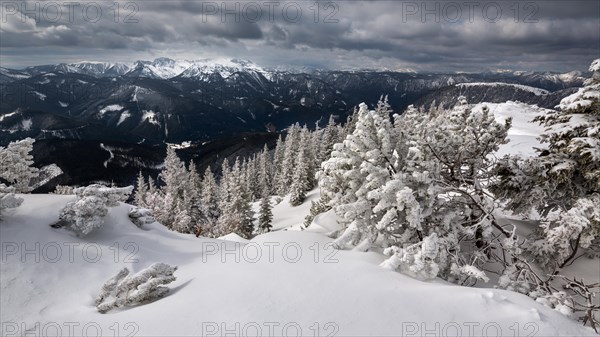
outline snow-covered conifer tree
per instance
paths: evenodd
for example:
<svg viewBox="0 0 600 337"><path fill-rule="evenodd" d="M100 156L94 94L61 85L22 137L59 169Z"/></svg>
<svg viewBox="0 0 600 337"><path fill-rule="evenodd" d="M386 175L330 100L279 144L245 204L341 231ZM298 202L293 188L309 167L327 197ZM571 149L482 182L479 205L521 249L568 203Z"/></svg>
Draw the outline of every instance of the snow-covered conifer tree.
<svg viewBox="0 0 600 337"><path fill-rule="evenodd" d="M335 143L337 143L338 139L338 128L335 122L335 118L331 114L327 125L322 131L319 144L317 158L319 163L320 163L328 159Z"/></svg>
<svg viewBox="0 0 600 337"><path fill-rule="evenodd" d="M184 191L186 195L184 199L185 210L191 218L192 226L194 226L201 221L201 209L200 196L202 188L202 180L194 162L190 160L188 174L188 183L187 187Z"/></svg>
<svg viewBox="0 0 600 337"><path fill-rule="evenodd" d="M227 181L222 181L221 187L226 186L229 190L227 200L220 202L223 206L221 210L222 214L218 221L218 231L221 236L231 233L235 233L245 238L250 239L254 230L253 225L253 213L250 204L249 198L245 190L243 183L243 176L241 170L241 164L238 157L233 168L226 177Z"/></svg>
<svg viewBox="0 0 600 337"><path fill-rule="evenodd" d="M390 166L393 159L393 145L391 141L392 127L389 117L388 104L382 101L376 111L369 111L366 104L361 103L353 133L347 136L343 143L335 145L330 159L322 165L319 184L323 196L328 199L336 212L339 220L346 230L335 242L338 247L344 247L348 245L359 245L360 249L365 249L377 239L377 231L375 225L378 221L377 215L373 213L374 200L369 200L368 193L384 184L391 176Z"/></svg>
<svg viewBox="0 0 600 337"><path fill-rule="evenodd" d="M295 206L302 204L306 197L306 191L309 190L308 180L309 164L307 159L305 155L305 151L300 150L298 154L296 163L294 167L294 170L292 179L292 183L289 190L290 196L290 200L289 198L290 205Z"/></svg>
<svg viewBox="0 0 600 337"><path fill-rule="evenodd" d="M539 259L542 265L555 266L548 261L558 261L558 269L562 268L575 258L579 250L589 248L600 243L600 224L597 211L600 207L600 59L596 59L590 67L592 75L577 92L563 99L558 106L558 110L535 118L547 128L540 138L547 147L539 149L539 156L531 158L521 158L514 156L505 159L502 166L498 171L501 181L490 189L507 200L509 209L525 213L532 207L537 209L542 216L541 222L542 236L536 239L528 250Z"/></svg>
<svg viewBox="0 0 600 337"><path fill-rule="evenodd" d="M150 188L145 199L146 203L146 207L151 211L157 222L163 224L170 229L174 221L174 214L173 210L175 206L175 202L174 199L170 193L164 194L159 190L157 189L152 192Z"/></svg>
<svg viewBox="0 0 600 337"><path fill-rule="evenodd" d="M285 146L282 164L281 167L281 176L279 194L284 195L288 194L292 183L296 160L300 145L300 128L298 124L294 124L288 129L288 133L285 140Z"/></svg>
<svg viewBox="0 0 600 337"><path fill-rule="evenodd" d="M222 214L223 210L226 206L226 204L230 201L231 191L232 186L229 185L234 183L231 176L232 174L232 170L229 163L229 161L226 157L222 163L221 170L221 176L219 182L219 198L218 196L219 204L219 208Z"/></svg>
<svg viewBox="0 0 600 337"><path fill-rule="evenodd" d="M259 185L261 198L263 196L266 190L267 195L271 195L273 190L273 163L271 160L268 148L266 144L257 159L257 174Z"/></svg>
<svg viewBox="0 0 600 337"><path fill-rule="evenodd" d="M270 202L270 196L265 192L264 192L260 202L260 206L258 220L258 229L260 233L270 232L272 227L273 214L272 213L272 206ZM263 190L266 191L266 189Z"/></svg>
<svg viewBox="0 0 600 337"><path fill-rule="evenodd" d="M164 168L160 174L160 178L164 184L164 193L170 193L176 201L183 197L183 191L187 189L188 181L188 173L184 164L177 155L175 150L171 145L167 149L167 155L164 162Z"/></svg>
<svg viewBox="0 0 600 337"><path fill-rule="evenodd" d="M191 206L193 203L192 198L186 189L185 191L184 189L182 198L176 202L175 206L173 209L173 221L170 227L171 229L181 233L194 233L195 222L190 214Z"/></svg>
<svg viewBox="0 0 600 337"><path fill-rule="evenodd" d="M137 178L136 187L134 193L134 201L135 205L142 207L146 207L145 201L146 195L148 192L148 186L144 177L141 171L140 171Z"/></svg>
<svg viewBox="0 0 600 337"><path fill-rule="evenodd" d="M213 229L216 224L218 219L221 214L219 207L219 188L210 167L207 167L203 177L202 184L203 188L200 195L200 201L202 217L202 221L200 225L203 236L212 236Z"/></svg>
<svg viewBox="0 0 600 337"><path fill-rule="evenodd" d="M39 173L39 169L32 167L33 163L33 157L31 154L35 140L31 138L27 138L22 140L10 143L6 148L0 146L0 178L4 179L13 187L17 193L26 193L31 191L30 182L32 178L36 177Z"/></svg>
<svg viewBox="0 0 600 337"><path fill-rule="evenodd" d="M273 163L272 194L278 194L282 190L283 178L283 161L285 148L285 144L283 140L281 135L279 135L274 152L273 159Z"/></svg>

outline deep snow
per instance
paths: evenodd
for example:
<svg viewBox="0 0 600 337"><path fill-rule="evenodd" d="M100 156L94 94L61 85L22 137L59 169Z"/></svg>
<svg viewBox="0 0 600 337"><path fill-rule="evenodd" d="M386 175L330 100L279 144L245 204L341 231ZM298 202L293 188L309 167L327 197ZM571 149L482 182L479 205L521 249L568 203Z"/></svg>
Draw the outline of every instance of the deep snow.
<svg viewBox="0 0 600 337"><path fill-rule="evenodd" d="M58 210L75 197L52 195L25 195L23 205L8 215L0 227L2 241L1 284L2 336L15 336L27 332L34 336L53 335L58 328L61 335L95 335L97 329L102 335L171 336L212 335L223 336L227 332L237 335L272 335L295 335L298 330L304 335L373 336L421 335L426 331L437 331L436 335L497 335L527 335L534 332L539 336L593 335L593 331L522 295L500 290L459 287L442 281L423 282L377 266L385 258L379 254L334 250L327 244L332 240L320 232L333 224L319 221L331 218L329 213L316 219L315 230L280 230L259 236L248 242L208 239L174 233L155 222L141 230L129 221L125 204L111 210L104 227L82 240L68 232L47 226L58 219ZM135 273L155 262L163 262L178 266L177 281L171 284L172 292L165 298L142 306L101 314L97 313L93 303L103 283L125 265ZM301 219L306 212L290 207L285 200L274 208L276 224L294 215Z"/></svg>

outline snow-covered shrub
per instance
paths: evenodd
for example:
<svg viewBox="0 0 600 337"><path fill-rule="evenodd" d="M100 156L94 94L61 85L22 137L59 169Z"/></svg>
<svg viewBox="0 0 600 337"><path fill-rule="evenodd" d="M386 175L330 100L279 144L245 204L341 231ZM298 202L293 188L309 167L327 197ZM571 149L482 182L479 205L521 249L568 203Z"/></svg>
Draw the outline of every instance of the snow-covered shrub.
<svg viewBox="0 0 600 337"><path fill-rule="evenodd" d="M111 278L102 286L100 294L96 300L96 308L101 313L105 313L115 308L127 306L135 306L147 303L162 298L169 292L169 288L164 286L176 280L174 273L178 267L173 267L163 263L155 263L147 268L131 276L128 268L124 268Z"/></svg>
<svg viewBox="0 0 600 337"><path fill-rule="evenodd" d="M438 276L463 284L472 284L478 280L488 280L481 268L486 264L505 259L493 254L493 250L503 245L500 239L511 235L499 225L493 217L494 199L484 188L493 177L492 170L495 164L493 154L506 139L511 120L499 124L487 108L475 112L462 96L452 110L433 109L423 112L411 107L403 114L395 116L393 127L389 119L389 108L385 101L380 102L376 110L370 112L363 103L358 113L353 133L349 134L343 142L335 145L330 159L323 164L319 175L322 194L337 213L340 223L347 228L334 242L338 247L365 250L375 247L386 249L391 258L382 265L388 268L400 270L419 278L428 279Z"/></svg>
<svg viewBox="0 0 600 337"><path fill-rule="evenodd" d="M530 208L537 208L543 216L558 209L567 210L574 206L580 198L585 198L600 191L600 70L597 69L600 59L594 61L590 69L594 75L585 82L585 86L572 95L564 98L557 107L557 111L536 117L536 120L546 127L546 131L541 135L541 139L547 146L538 150L539 157L524 159L512 157L507 159L499 171L501 181L492 187L494 192L508 201L509 208L524 213Z"/></svg>
<svg viewBox="0 0 600 337"><path fill-rule="evenodd" d="M574 305L588 302L588 298L600 296L600 285L588 285L576 280L577 275L572 279L566 279L560 275L563 268L569 265L576 259L586 254L593 255L600 244L600 58L592 63L590 70L593 74L577 92L563 99L554 111L535 118L545 127L545 132L540 137L545 147L538 149L538 157L523 158L508 155L497 169L498 181L490 186L490 190L506 202L507 208L517 213L526 214L533 209L540 214L540 228L523 244L522 253L511 254L517 260L511 267L510 272L503 275L501 285L521 291L562 312L584 313L581 318L593 327L599 324L600 308L591 304L586 306ZM534 260L544 273L541 273L530 266L530 260Z"/></svg>
<svg viewBox="0 0 600 337"><path fill-rule="evenodd" d="M6 209L19 207L23 203L23 199L15 196L15 188L7 186L4 184L0 183L0 221L2 214Z"/></svg>
<svg viewBox="0 0 600 337"><path fill-rule="evenodd" d="M136 226L141 227L146 224L154 223L156 221L152 214L152 213L149 209L137 207L131 207L128 213L128 216L130 219Z"/></svg>
<svg viewBox="0 0 600 337"><path fill-rule="evenodd" d="M82 237L101 227L104 223L104 218L108 212L108 207L115 207L119 205L119 202L124 202L132 192L133 188L132 186L121 188L112 188L97 184L73 189L78 198L76 201L70 202L60 211L59 222L55 227L63 227L74 232L77 236Z"/></svg>
<svg viewBox="0 0 600 337"><path fill-rule="evenodd" d="M54 192L51 194L64 195L71 195L75 194L74 191L74 187L70 186L61 185L57 185L55 188Z"/></svg>
<svg viewBox="0 0 600 337"><path fill-rule="evenodd" d="M311 201L311 207L309 213L305 218L303 224L304 228L308 228L312 223L317 215L321 214L330 210L332 208L331 207L327 201L323 198L320 199L316 201Z"/></svg>
<svg viewBox="0 0 600 337"><path fill-rule="evenodd" d="M26 139L10 143L6 148L0 146L0 178L5 180L14 187L17 193L26 193L31 191L30 180L38 175L39 169L32 167L33 163L33 157L30 153L33 149L33 144L35 140L31 138L26 138Z"/></svg>
<svg viewBox="0 0 600 337"><path fill-rule="evenodd" d="M391 246L383 252L390 257L381 264L382 267L392 270L401 270L405 273L421 280L428 280L436 278L438 275L440 267L436 261L437 257L440 252L437 234L434 233L429 236L425 237L422 242L403 248L399 248L396 246Z"/></svg>

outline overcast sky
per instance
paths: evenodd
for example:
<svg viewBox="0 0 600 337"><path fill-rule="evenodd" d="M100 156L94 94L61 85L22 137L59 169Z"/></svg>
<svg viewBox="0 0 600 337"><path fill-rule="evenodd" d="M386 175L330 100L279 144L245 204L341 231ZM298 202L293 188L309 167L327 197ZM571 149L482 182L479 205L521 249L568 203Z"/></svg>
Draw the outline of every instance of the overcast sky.
<svg viewBox="0 0 600 337"><path fill-rule="evenodd" d="M1 5L0 42L0 66L17 68L34 65L88 60L130 62L140 59L150 60L164 56L176 59L197 59L219 57L231 57L249 59L260 65L270 67L284 66L338 69L355 69L359 68L426 71L551 70L556 71L585 70L594 58L600 57L600 1L433 1L319 1L318 7L314 1L120 1L118 7L112 2L69 1L3 1Z"/></svg>

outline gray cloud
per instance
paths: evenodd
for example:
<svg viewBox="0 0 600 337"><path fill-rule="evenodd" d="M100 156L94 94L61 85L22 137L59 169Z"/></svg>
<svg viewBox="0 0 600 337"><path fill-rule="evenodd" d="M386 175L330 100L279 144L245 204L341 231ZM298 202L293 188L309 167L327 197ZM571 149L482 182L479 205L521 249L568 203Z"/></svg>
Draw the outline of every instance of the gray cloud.
<svg viewBox="0 0 600 337"><path fill-rule="evenodd" d="M477 1L473 2L423 1L320 1L317 9L313 2L291 1L148 1L120 2L118 14L112 2L82 2L70 13L66 2L54 1L58 6L50 6L46 1L3 1L0 31L0 66L13 67L82 60L115 61L132 61L160 56L179 58L198 58L224 56L248 58L268 67L288 64L335 68L375 68L438 71L475 71L502 68L525 70L584 70L592 59L600 56L600 1ZM97 17L96 4L100 4L102 15Z"/></svg>

